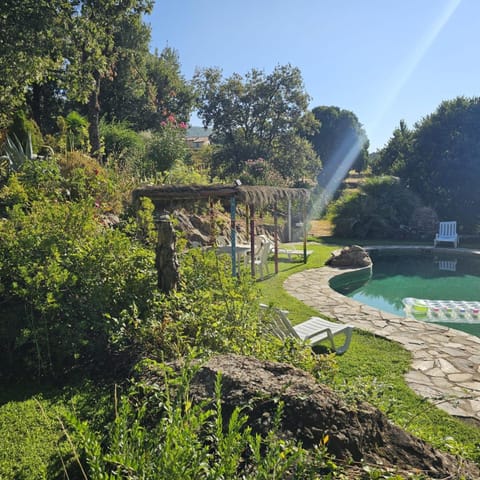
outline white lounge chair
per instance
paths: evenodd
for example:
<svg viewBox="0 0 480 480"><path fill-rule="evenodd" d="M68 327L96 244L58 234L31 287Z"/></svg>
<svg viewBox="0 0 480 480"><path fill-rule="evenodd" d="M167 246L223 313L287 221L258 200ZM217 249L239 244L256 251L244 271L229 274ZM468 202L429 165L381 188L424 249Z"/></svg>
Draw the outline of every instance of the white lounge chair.
<svg viewBox="0 0 480 480"><path fill-rule="evenodd" d="M457 261L456 259L454 260L438 260L439 270L456 272Z"/></svg>
<svg viewBox="0 0 480 480"><path fill-rule="evenodd" d="M434 247L436 247L438 242L446 242L453 243L455 249L458 245L459 241L459 237L456 231L456 225L457 227L456 221L448 221L446 222L440 222L439 227L439 231L436 235L434 241Z"/></svg>
<svg viewBox="0 0 480 480"><path fill-rule="evenodd" d="M303 258L304 254L304 250L302 249L293 249L279 248L278 251L279 254L283 254L287 255L289 261L291 261L293 256ZM313 253L311 250L307 250L306 253L307 257Z"/></svg>
<svg viewBox="0 0 480 480"><path fill-rule="evenodd" d="M351 340L353 331L353 327L349 325L331 322L319 317L312 317L301 323L294 326L289 321L286 310L275 309L275 319L272 328L274 334L283 340L290 338L295 338L308 343L312 346L314 346L325 340L329 341L332 349L339 355L345 353L349 347ZM339 334L343 334L345 338L344 342L341 346L337 347L335 345L334 337ZM261 308L267 308L264 304Z"/></svg>

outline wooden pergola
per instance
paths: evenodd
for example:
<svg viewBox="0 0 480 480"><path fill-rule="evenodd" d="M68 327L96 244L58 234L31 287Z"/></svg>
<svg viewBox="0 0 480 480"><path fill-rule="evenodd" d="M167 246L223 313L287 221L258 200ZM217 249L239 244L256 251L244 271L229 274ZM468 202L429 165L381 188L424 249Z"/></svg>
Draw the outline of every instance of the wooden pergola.
<svg viewBox="0 0 480 480"><path fill-rule="evenodd" d="M176 208L188 206L195 202L204 201L212 201L216 199L230 199L231 235L232 275L237 276L235 256L236 248L236 209L238 202L247 205L249 210L250 225L251 269L253 276L255 272L254 258L255 248L255 211L268 205L274 205L274 241L275 273L278 273L278 229L277 204L281 201L288 201L288 210L290 218L290 206L292 201L299 200L303 202L302 216L303 232L303 242L304 262L307 262L306 233L306 203L310 194L309 189L299 188L288 188L268 186L246 186L238 184L212 184L210 185L153 185L145 186L135 189L132 194L134 201L144 197L150 198L154 204L157 211L166 211ZM290 229L291 219L288 219Z"/></svg>

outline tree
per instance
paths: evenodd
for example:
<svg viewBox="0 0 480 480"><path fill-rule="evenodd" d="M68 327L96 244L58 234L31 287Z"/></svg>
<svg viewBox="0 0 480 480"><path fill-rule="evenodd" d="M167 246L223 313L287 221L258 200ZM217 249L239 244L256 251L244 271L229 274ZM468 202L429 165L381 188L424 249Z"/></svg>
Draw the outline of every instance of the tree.
<svg viewBox="0 0 480 480"><path fill-rule="evenodd" d="M378 152L369 162L373 173L377 175L385 174L394 175L402 177L407 164L411 156L413 144L413 132L407 126L405 121L401 120L398 128L395 129L392 136L385 147Z"/></svg>
<svg viewBox="0 0 480 480"><path fill-rule="evenodd" d="M172 115L179 121L188 122L194 101L193 87L184 78L181 73L181 67L178 54L174 49L167 47L160 54L148 52L148 45L150 36L147 27L138 20L137 24L130 23L125 29L118 33L118 44L122 46L123 51L128 50L128 54L121 55L116 65L115 74L111 81L103 82L99 100L104 113L103 117L107 122L117 121L122 122L126 121L136 130L159 129L162 122Z"/></svg>
<svg viewBox="0 0 480 480"><path fill-rule="evenodd" d="M316 119L320 124L320 129L309 138L316 152L322 161L324 168L320 176L320 184L326 184L336 170L347 161L347 165L342 169L347 173L349 169L353 168L357 170L361 170L367 165L369 141L366 134L356 115L352 111L345 110L332 106L320 106L313 109L312 112Z"/></svg>
<svg viewBox="0 0 480 480"><path fill-rule="evenodd" d="M75 21L70 37L72 41L68 60L69 82L70 92L79 102L87 104L89 127L89 134L92 154L99 156L101 146L99 132L100 108L100 95L102 82L110 80L114 77L118 60L123 55L128 55L129 47L124 47L118 43L118 34L129 25L138 25L142 14L150 12L153 5L153 0L82 0L78 8L79 15L74 17Z"/></svg>
<svg viewBox="0 0 480 480"><path fill-rule="evenodd" d="M157 52L148 55L146 65L148 81L151 91L151 99L153 99L153 107L144 118L142 128L158 128L162 121L166 121L172 114L180 122L188 122L195 100L193 85L185 80L181 73L181 65L179 59L178 52L171 48L167 47L158 56Z"/></svg>
<svg viewBox="0 0 480 480"><path fill-rule="evenodd" d="M63 55L66 35L70 28L74 12L74 2L66 0L1 0L0 5L0 69L2 73L0 77L0 128L7 126L14 112L19 108L23 108L29 88L36 84L42 84L56 77L64 59Z"/></svg>
<svg viewBox="0 0 480 480"><path fill-rule="evenodd" d="M197 72L193 78L198 94L198 113L205 127L213 126L212 140L217 146L213 156L213 167L226 176L234 176L242 172L247 161L262 158L284 177L292 182L300 178L317 175L320 163L310 144L299 139L300 133L305 131L312 132L317 124L307 110L309 98L304 89L303 81L299 70L289 65L276 67L272 73L267 75L262 71L253 69L243 77L237 73L224 80L219 69L209 68ZM295 149L289 148L293 141Z"/></svg>
<svg viewBox="0 0 480 480"><path fill-rule="evenodd" d="M413 136L411 152L406 159L406 165L401 174L407 184L421 196L425 202L435 208L441 219L456 219L466 231L474 232L480 223L480 197L478 193L478 186L480 182L480 138L478 134L480 127L480 98L458 97L452 100L442 102L435 112L416 124Z"/></svg>

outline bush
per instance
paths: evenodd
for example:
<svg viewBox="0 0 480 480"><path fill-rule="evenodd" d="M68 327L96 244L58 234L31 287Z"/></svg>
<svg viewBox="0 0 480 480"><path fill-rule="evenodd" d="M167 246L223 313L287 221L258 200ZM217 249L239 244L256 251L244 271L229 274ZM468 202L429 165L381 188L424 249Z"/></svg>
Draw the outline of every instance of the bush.
<svg viewBox="0 0 480 480"><path fill-rule="evenodd" d="M132 171L138 170L141 159L145 152L145 142L141 135L130 128L127 122L114 122L108 123L103 120L100 123L100 133L103 139L105 150L105 156L113 162L113 164L123 169L128 169Z"/></svg>
<svg viewBox="0 0 480 480"><path fill-rule="evenodd" d="M334 371L334 361L331 355L318 355L307 345L294 341L281 341L270 333L272 317L260 313L259 293L255 282L248 274L239 279L232 277L229 259L219 259L213 251L203 252L198 249L192 249L182 256L180 264L181 289L167 296L159 294L153 299L147 314L142 316L137 310L124 311L118 318L113 320L122 326L117 342L125 347L137 349L144 356L155 358L172 359L189 355L193 350L202 356L214 353L232 353L254 356L259 359L285 361L304 369L319 377L325 378Z"/></svg>
<svg viewBox="0 0 480 480"><path fill-rule="evenodd" d="M92 205L95 205L99 212L120 212L122 205L121 197L122 193L115 185L111 179L110 170L105 168L94 159L87 155L77 151L73 151L61 156L58 161L63 178L64 191L66 192L68 199L74 201L90 199Z"/></svg>
<svg viewBox="0 0 480 480"><path fill-rule="evenodd" d="M57 124L60 131L59 139L57 140L59 148L66 153L71 151L78 150L85 152L88 152L90 147L89 140L88 126L89 126L88 120L76 111L72 111L65 117L58 117Z"/></svg>
<svg viewBox="0 0 480 480"><path fill-rule="evenodd" d="M2 243L0 262L0 319L0 335L3 348L0 353L0 377L6 378L20 373L30 375L56 374L64 372L74 366L100 365L116 352L112 339L119 325L109 320L134 303L141 312L147 307L148 295L155 286L154 258L153 253L131 240L123 232L102 227L95 217L95 209L89 202L62 203L34 202L28 213L18 206L13 207L4 221L0 223L0 236Z"/></svg>
<svg viewBox="0 0 480 480"><path fill-rule="evenodd" d="M334 235L341 237L350 237L362 239L370 238L374 239L391 238L398 238L403 235L402 226L408 226L413 211L422 204L415 194L401 185L396 177L373 177L360 186L355 192L347 191L336 201L331 204L328 213L332 222Z"/></svg>
<svg viewBox="0 0 480 480"><path fill-rule="evenodd" d="M26 112L18 111L14 117L8 133L10 137L18 139L21 145L25 145L26 143L31 141L33 152L37 152L43 144L43 138L38 124L32 119L27 118Z"/></svg>
<svg viewBox="0 0 480 480"><path fill-rule="evenodd" d="M162 122L159 130L151 134L146 147L146 154L144 162L145 175L153 176L158 172L164 172L171 168L176 161L184 161L189 154L189 149L185 138L186 132L186 125L182 123L178 124L173 116L170 116L166 122Z"/></svg>

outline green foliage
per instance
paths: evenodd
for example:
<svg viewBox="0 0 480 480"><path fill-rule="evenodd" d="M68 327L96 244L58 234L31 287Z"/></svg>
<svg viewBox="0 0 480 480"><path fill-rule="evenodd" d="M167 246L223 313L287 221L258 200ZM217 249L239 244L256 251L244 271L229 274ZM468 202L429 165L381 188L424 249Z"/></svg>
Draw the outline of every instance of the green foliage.
<svg viewBox="0 0 480 480"><path fill-rule="evenodd" d="M22 402L10 401L0 406L0 430L2 434L0 438L0 478L5 479L46 480L54 478L54 467L61 456L68 457L68 446L62 442L62 433L56 415L56 410L52 403L41 398L31 398Z"/></svg>
<svg viewBox="0 0 480 480"><path fill-rule="evenodd" d="M322 161L324 169L320 176L321 184L325 185L337 169L339 164L347 159L351 162L345 170L347 172L352 169L359 171L364 169L367 163L369 142L366 134L360 122L354 113L337 107L331 107L321 106L313 109L312 112L321 126L315 134L308 137L312 143L315 151Z"/></svg>
<svg viewBox="0 0 480 480"><path fill-rule="evenodd" d="M14 116L11 124L8 130L8 135L16 140L18 145L29 145L30 149L30 158L33 153L38 151L43 144L43 140L41 132L36 122L32 119L27 117L26 113L22 111L17 111ZM27 154L27 148L23 149Z"/></svg>
<svg viewBox="0 0 480 480"><path fill-rule="evenodd" d="M145 143L143 138L129 126L127 122L114 122L107 123L104 119L100 123L100 133L103 139L106 157L120 167L135 172L139 167L140 162L145 150Z"/></svg>
<svg viewBox="0 0 480 480"><path fill-rule="evenodd" d="M410 131L402 121L386 146L380 152L372 168L373 172L391 173L399 176L405 184L419 195L425 204L435 208L439 218L457 220L461 231L475 233L480 223L479 215L480 207L479 198L476 194L477 186L480 179L480 143L477 133L480 126L480 99L459 97L452 100L442 102L435 112L418 122Z"/></svg>
<svg viewBox="0 0 480 480"><path fill-rule="evenodd" d="M210 183L206 171L198 168L189 160L185 161L176 160L168 171L156 175L157 181L163 184L196 184L201 185Z"/></svg>
<svg viewBox="0 0 480 480"><path fill-rule="evenodd" d="M117 315L134 302L140 309L145 308L148 297L145 292L151 292L155 279L153 264L153 254L131 241L121 231L102 228L95 216L94 208L90 202L70 203L51 203L35 200L27 213L17 206L9 211L6 221L0 223L2 243L0 266L2 289L1 317L6 323L10 317L6 314L13 306L22 305L23 315L17 314L15 321L10 323L1 342L7 347L1 352L2 375L8 377L15 373L32 374L59 373L77 364L84 365L93 360L100 362L113 353L110 340L117 327L106 315Z"/></svg>
<svg viewBox="0 0 480 480"><path fill-rule="evenodd" d="M88 120L76 111L72 111L65 117L59 116L57 119L57 124L60 131L58 142L58 147L65 153L77 150L84 152L88 152L89 148L88 129L89 124Z"/></svg>
<svg viewBox="0 0 480 480"><path fill-rule="evenodd" d="M422 204L416 195L401 185L399 181L393 177L373 177L360 186L358 191L345 191L339 199L330 205L329 212L335 235L341 237L350 237L362 239L369 238L381 239L386 238L397 238L402 234L401 225L409 225L414 210Z"/></svg>
<svg viewBox="0 0 480 480"><path fill-rule="evenodd" d="M14 137L7 136L6 141L3 147L4 154L7 164L4 177L7 177L9 173L18 171L25 162L29 160L33 160L35 156L34 156L30 133L27 135L27 139L24 145L14 133Z"/></svg>
<svg viewBox="0 0 480 480"><path fill-rule="evenodd" d="M189 390L192 372L188 372L185 366L178 375L173 375L166 366L158 365L163 385L151 384L143 386L147 395L133 392L120 399L115 420L105 439L90 429L88 424L70 415L70 423L74 430L76 442L84 454L83 467L91 480L116 478L133 479L140 478L178 480L195 479L265 479L286 478L309 479L318 478L318 471L330 474L329 478L338 478L335 474L336 467L329 457L324 446L308 452L295 442L282 439L278 430L283 407L280 403L268 435L262 438L247 425L248 418L238 406L227 418L221 403L221 376L217 377L214 399L196 404L192 403Z"/></svg>
<svg viewBox="0 0 480 480"><path fill-rule="evenodd" d="M195 97L192 84L184 79L181 73L181 65L179 59L178 52L170 47L165 47L159 55L155 52L146 57L146 74L148 79L149 97L151 108L138 121L139 129L148 129L157 128L162 121L166 121L170 115L175 115L179 121L187 122L190 116L194 102Z"/></svg>
<svg viewBox="0 0 480 480"><path fill-rule="evenodd" d="M74 151L60 157L58 162L63 179L64 193L68 199L76 201L79 200L90 200L95 205L99 212L112 211L117 212L121 210L120 199L121 193L111 178L110 171L103 167L94 159L89 156L77 151Z"/></svg>
<svg viewBox="0 0 480 480"><path fill-rule="evenodd" d="M242 78L238 73L223 81L221 71L217 69L205 69L197 73L194 79L199 99L199 115L203 120L204 126L213 125L213 133L211 137L216 146L213 156L213 169L215 173L219 170L226 178L237 177L244 169L245 163L250 159L263 158L276 171L291 182L303 177L318 173L320 162L309 143L297 137L318 125L312 115L307 112L308 99L299 70L289 65L276 67L272 73L267 75L261 71L253 69Z"/></svg>
<svg viewBox="0 0 480 480"><path fill-rule="evenodd" d="M24 107L25 99L27 93L33 84L46 82L55 72L61 68L64 57L62 53L62 48L68 38L69 20L74 12L74 3L66 0L27 0L20 2L13 0L5 0L0 3L0 27L2 47L0 51L0 70L2 74L0 80L0 128L4 128L10 124L15 112Z"/></svg>
<svg viewBox="0 0 480 480"><path fill-rule="evenodd" d="M388 143L384 148L373 157L370 166L373 174L378 175L386 174L404 177L406 168L412 154L414 136L412 131L408 128L406 122L401 119L399 127L394 130L393 134Z"/></svg>
<svg viewBox="0 0 480 480"><path fill-rule="evenodd" d="M183 162L187 158L189 151L185 137L187 125L183 122L177 123L174 116L170 115L167 120L162 122L158 131L153 132L150 139L147 144L146 148L145 169L147 174L154 176L158 172L164 172L168 170L178 161Z"/></svg>

